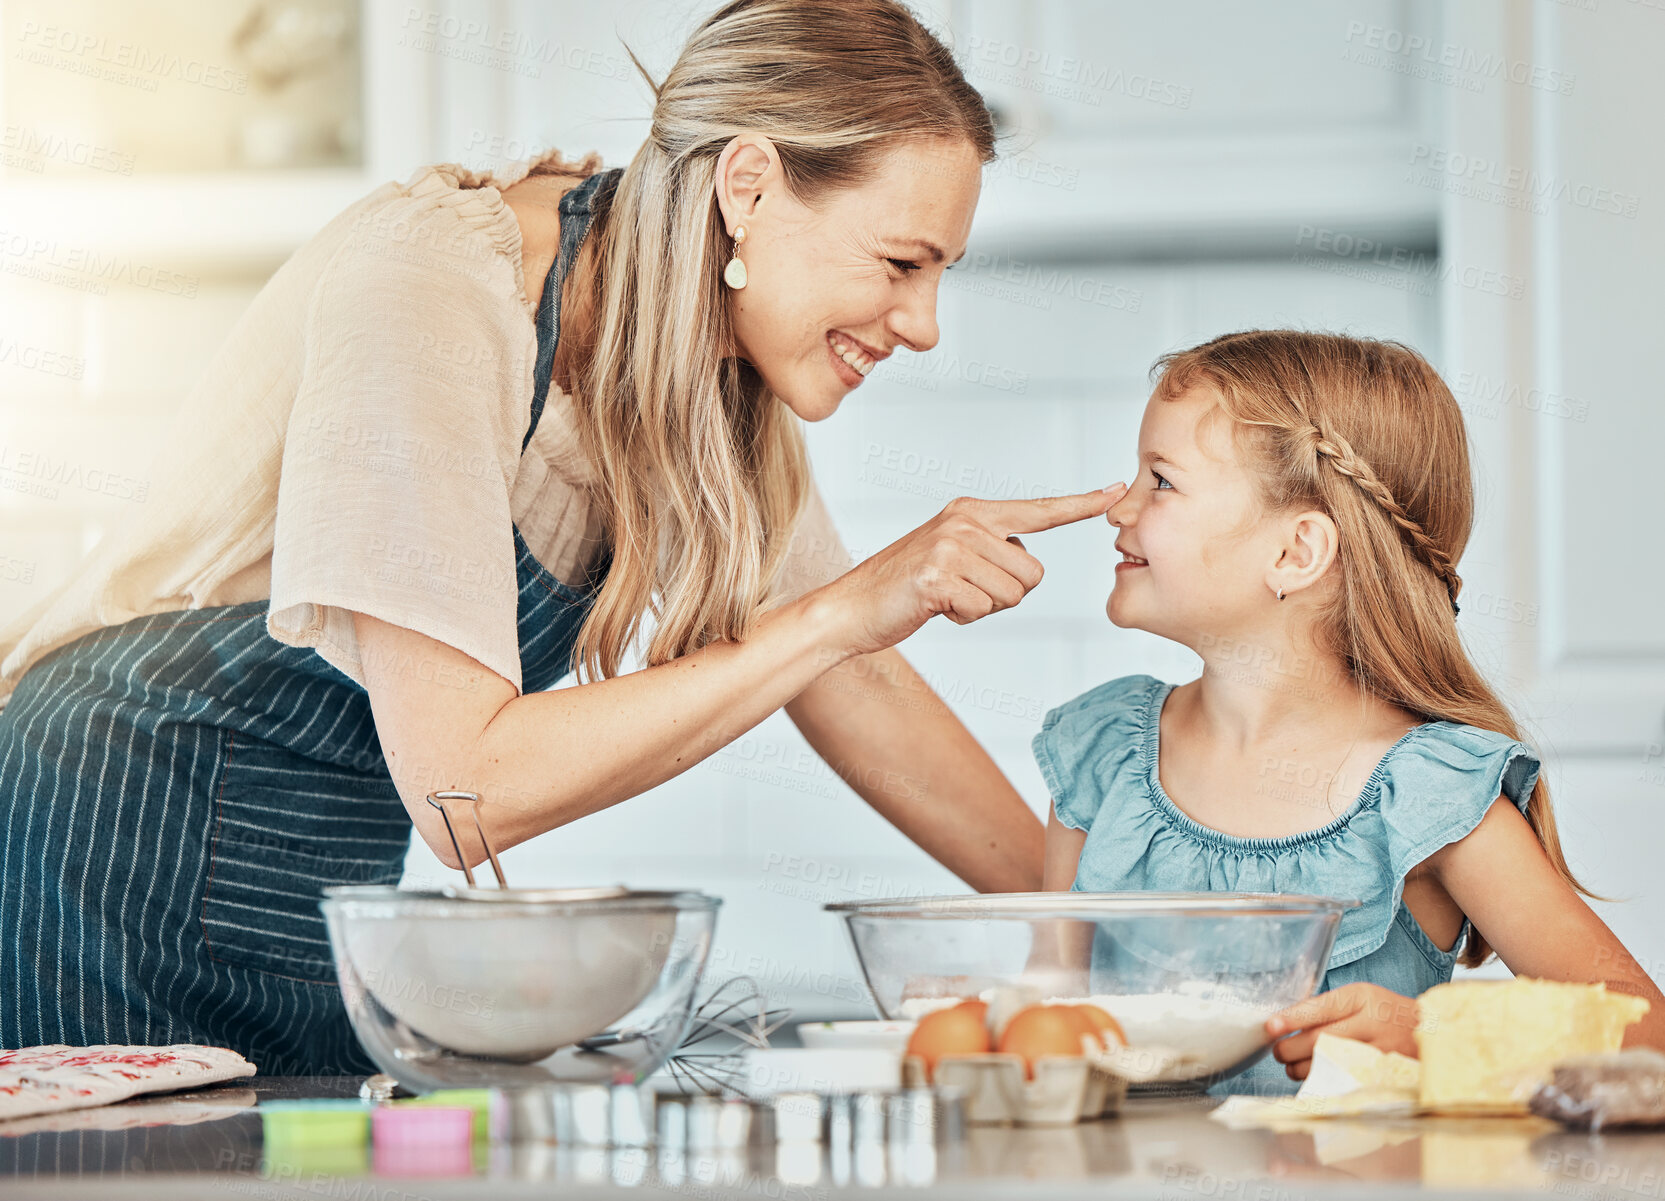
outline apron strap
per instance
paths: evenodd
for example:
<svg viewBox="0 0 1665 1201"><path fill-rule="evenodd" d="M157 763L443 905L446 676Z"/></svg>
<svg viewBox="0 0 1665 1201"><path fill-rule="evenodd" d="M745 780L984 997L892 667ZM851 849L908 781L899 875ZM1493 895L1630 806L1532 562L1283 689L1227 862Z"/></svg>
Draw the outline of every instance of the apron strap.
<svg viewBox="0 0 1665 1201"><path fill-rule="evenodd" d="M551 381L553 360L559 338L560 287L570 270L597 210L610 203L623 167L593 174L562 196L557 207L560 215L560 243L556 262L547 275L536 319L538 344L530 422L522 443L522 454L530 443L542 415Z"/></svg>

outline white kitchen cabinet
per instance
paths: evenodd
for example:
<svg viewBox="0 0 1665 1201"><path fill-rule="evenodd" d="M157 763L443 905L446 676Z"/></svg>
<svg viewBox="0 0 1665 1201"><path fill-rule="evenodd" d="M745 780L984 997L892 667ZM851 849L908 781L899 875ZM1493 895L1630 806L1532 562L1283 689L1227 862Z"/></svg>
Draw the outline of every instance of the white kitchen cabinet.
<svg viewBox="0 0 1665 1201"><path fill-rule="evenodd" d="M1440 99L1382 62L1360 61L1375 30L1405 31L1426 38L1437 24L1432 6L1415 0L1371 0L1339 6L1318 0L1245 6L1221 0L1150 4L1085 0L970 0L954 7L956 48L970 76L1005 120L1007 160L993 168L977 224L983 238L1071 256L1096 253L1182 255L1287 251L1302 224L1432 246L1437 198L1405 178L1412 154L1437 119Z"/></svg>

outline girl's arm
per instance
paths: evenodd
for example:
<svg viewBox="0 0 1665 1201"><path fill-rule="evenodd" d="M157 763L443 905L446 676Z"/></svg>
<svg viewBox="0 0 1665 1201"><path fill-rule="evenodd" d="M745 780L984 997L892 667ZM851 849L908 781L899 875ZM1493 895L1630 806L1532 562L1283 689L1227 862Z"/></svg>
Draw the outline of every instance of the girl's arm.
<svg viewBox="0 0 1665 1201"><path fill-rule="evenodd" d="M1085 832L1065 825L1059 820L1054 806L1049 812L1045 838L1045 855L1042 886L1043 891L1066 891L1071 889L1078 870L1080 856L1087 836Z"/></svg>
<svg viewBox="0 0 1665 1201"><path fill-rule="evenodd" d="M1429 857L1436 878L1515 975L1571 982L1604 983L1613 991L1642 997L1651 1004L1648 1013L1626 1031L1624 1043L1665 1049L1665 996L1602 920L1556 871L1524 816L1505 798L1498 798L1474 832Z"/></svg>
<svg viewBox="0 0 1665 1201"><path fill-rule="evenodd" d="M1065 921L1048 928L1037 925L1026 973L1031 982L1052 994L1062 996L1087 996L1090 991L1090 962L1094 928L1080 921ZM1058 818L1055 807L1050 810L1046 831L1042 891L1067 892L1073 886L1086 834L1063 824Z"/></svg>
<svg viewBox="0 0 1665 1201"><path fill-rule="evenodd" d="M822 759L882 816L972 887L983 892L1034 891L1041 883L1044 834L1039 821L976 739L899 653L893 648L847 661L821 675L786 706L787 713Z"/></svg>
<svg viewBox="0 0 1665 1201"><path fill-rule="evenodd" d="M1506 797L1499 797L1471 834L1438 850L1425 861L1435 878L1515 975L1567 982L1605 983L1610 990L1642 997L1650 1002L1648 1014L1625 1030L1624 1045L1665 1048L1665 996L1607 926L1557 872L1524 816ZM1285 1010L1268 1021L1268 1032L1274 1036L1299 1031L1274 1045L1274 1055L1295 1079L1305 1079L1318 1033L1329 1032L1415 1056L1414 1032L1419 1015L1414 1001L1372 984L1349 984Z"/></svg>

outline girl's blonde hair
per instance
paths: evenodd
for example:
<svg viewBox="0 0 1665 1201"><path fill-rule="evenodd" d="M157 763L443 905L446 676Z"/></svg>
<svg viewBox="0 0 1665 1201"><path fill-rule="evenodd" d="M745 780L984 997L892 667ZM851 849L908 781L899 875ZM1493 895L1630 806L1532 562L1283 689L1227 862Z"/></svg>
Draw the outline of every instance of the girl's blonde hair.
<svg viewBox="0 0 1665 1201"><path fill-rule="evenodd" d="M1308 508L1328 513L1339 531L1339 587L1319 614L1315 637L1367 692L1432 721L1445 719L1521 739L1518 724L1467 656L1454 623L1461 580L1455 569L1472 530L1473 496L1467 435L1459 405L1433 368L1416 351L1396 342L1283 330L1232 333L1159 359L1156 395L1172 399L1199 382L1217 389L1244 461L1259 481L1259 501L1272 514ZM1525 815L1559 874L1577 891L1595 897L1574 878L1562 852L1547 785L1539 774ZM1471 967L1484 963L1493 950L1471 925L1459 961Z"/></svg>
<svg viewBox="0 0 1665 1201"><path fill-rule="evenodd" d="M585 347L574 400L585 446L595 465L612 560L600 592L578 635L573 660L591 679L614 675L648 613L655 622L646 662L660 664L712 642L745 637L782 562L808 490L809 470L800 426L751 365L724 355L734 344L729 304L721 276L731 245L714 195L717 157L735 135L756 130L774 142L787 187L802 204L873 181L887 153L911 142L945 138L969 143L984 164L995 158L992 116L942 43L896 0L734 0L699 25L660 84L630 55L656 95L648 137L624 170L605 213L598 215L593 345ZM533 173L572 168L549 155Z"/></svg>

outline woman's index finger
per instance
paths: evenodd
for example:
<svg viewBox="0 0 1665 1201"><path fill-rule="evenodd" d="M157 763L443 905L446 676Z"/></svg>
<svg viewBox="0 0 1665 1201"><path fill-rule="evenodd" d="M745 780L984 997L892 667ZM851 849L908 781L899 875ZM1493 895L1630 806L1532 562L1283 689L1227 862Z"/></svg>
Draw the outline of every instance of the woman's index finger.
<svg viewBox="0 0 1665 1201"><path fill-rule="evenodd" d="M1003 538L1018 533L1041 531L1102 515L1120 498L1114 493L1101 490L1086 493L1036 498L982 502L990 507L988 525Z"/></svg>

